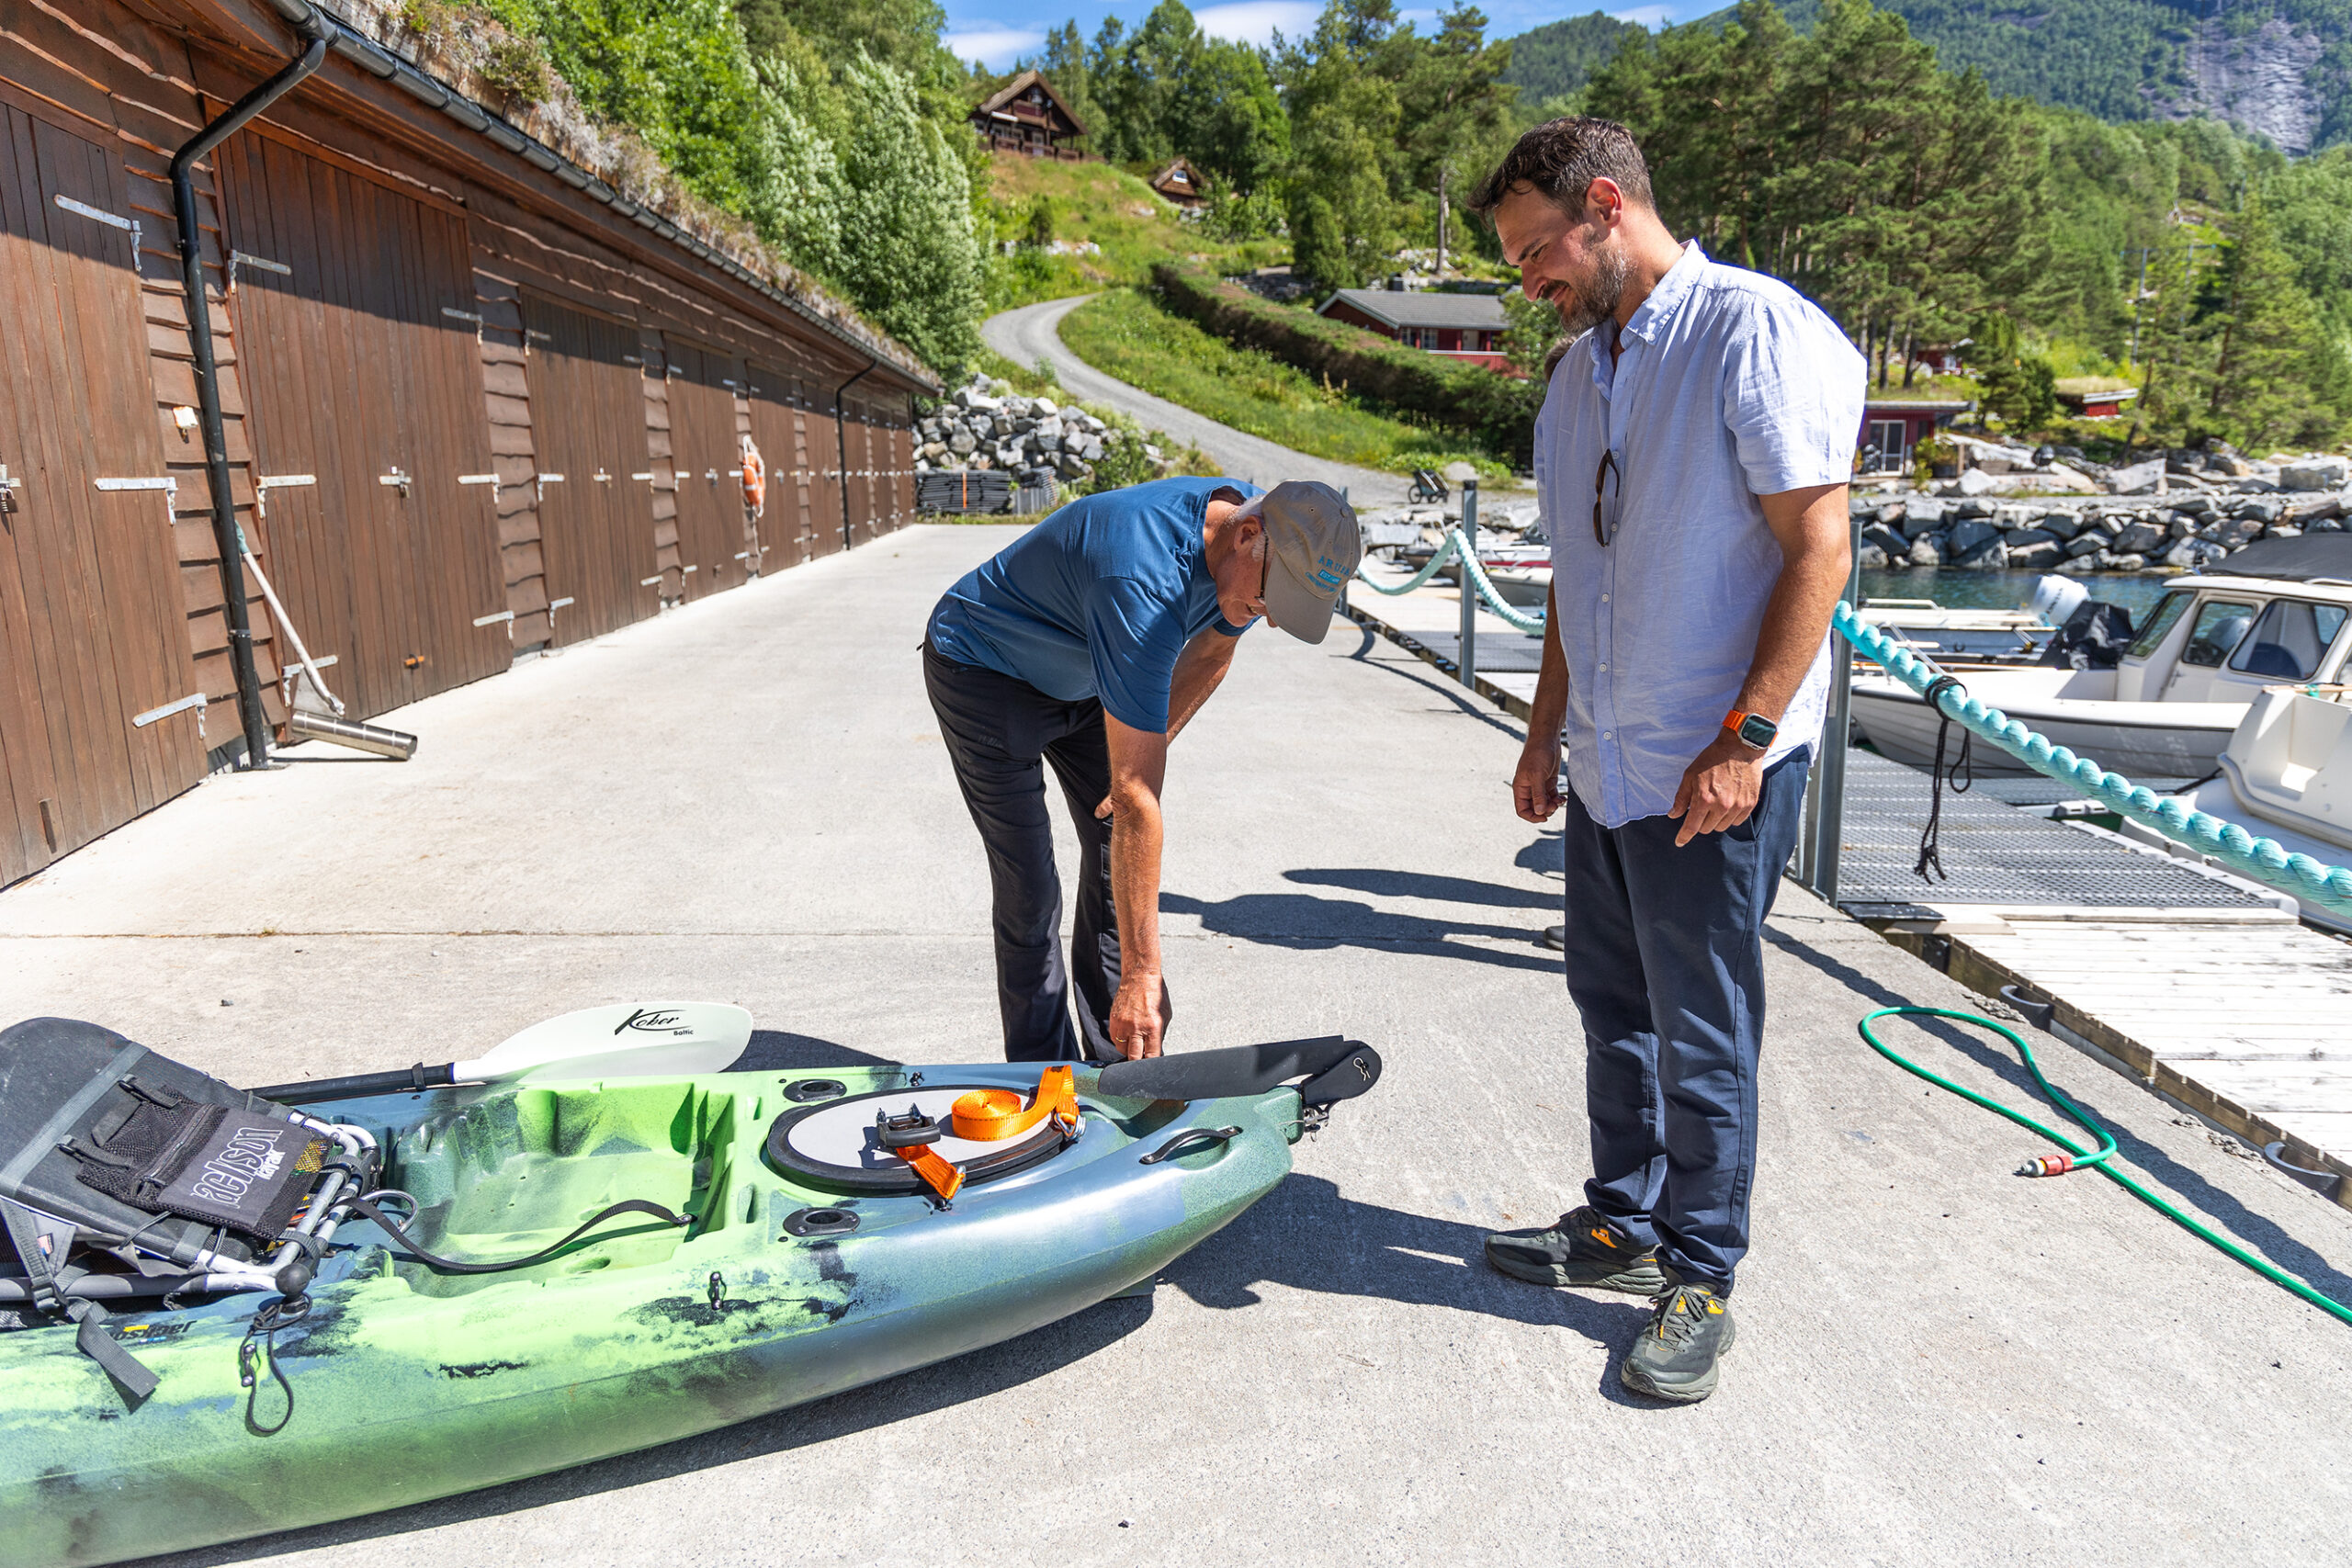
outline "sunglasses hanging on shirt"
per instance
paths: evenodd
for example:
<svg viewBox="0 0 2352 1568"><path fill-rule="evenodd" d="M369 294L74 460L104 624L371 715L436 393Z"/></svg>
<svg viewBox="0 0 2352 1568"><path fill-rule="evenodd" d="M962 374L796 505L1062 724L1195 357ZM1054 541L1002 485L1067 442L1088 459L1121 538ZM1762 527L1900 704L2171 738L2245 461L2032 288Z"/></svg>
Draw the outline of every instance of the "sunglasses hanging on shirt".
<svg viewBox="0 0 2352 1568"><path fill-rule="evenodd" d="M1592 526L1595 542L1605 548L1611 544L1618 526L1618 503L1622 499L1623 473L1612 450L1605 449L1596 472ZM1612 496L1611 483L1613 478L1616 481Z"/></svg>

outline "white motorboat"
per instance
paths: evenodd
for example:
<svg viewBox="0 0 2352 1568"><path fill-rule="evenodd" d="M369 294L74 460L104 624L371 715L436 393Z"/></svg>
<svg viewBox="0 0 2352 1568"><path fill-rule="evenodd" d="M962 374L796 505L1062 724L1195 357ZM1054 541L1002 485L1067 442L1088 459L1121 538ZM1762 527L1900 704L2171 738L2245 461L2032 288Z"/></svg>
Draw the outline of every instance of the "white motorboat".
<svg viewBox="0 0 2352 1568"><path fill-rule="evenodd" d="M1933 599L1871 598L1863 600L1857 612L1858 617L1923 655L1942 660L1955 657L1972 660L2019 660L2038 654L2055 630L2041 615L2030 609L1961 608L1941 606Z"/></svg>
<svg viewBox="0 0 2352 1568"><path fill-rule="evenodd" d="M2302 852L2328 865L2352 864L2352 686L2315 683L2268 685L2257 693L2220 758L2220 775L2180 796L2193 809L2239 824L2253 835L2275 840L2290 853ZM2336 931L2352 931L2352 917L2308 899L2299 899L2304 919ZM2128 821L2125 832L2165 847L2183 858L2201 858L2197 851Z"/></svg>
<svg viewBox="0 0 2352 1568"><path fill-rule="evenodd" d="M2352 641L2352 535L2263 541L2232 558L2227 573L2183 575L2170 585L2114 670L2041 667L1962 671L1970 693L2078 753L2134 778L2202 779L2212 774L2251 703L2267 684L2340 680ZM1856 679L1851 696L1855 723L1880 751L1911 766L1931 764L1940 716L1905 684L1885 675ZM1992 776L2022 775L2031 770L1993 748L1978 745L1972 751L1976 771Z"/></svg>

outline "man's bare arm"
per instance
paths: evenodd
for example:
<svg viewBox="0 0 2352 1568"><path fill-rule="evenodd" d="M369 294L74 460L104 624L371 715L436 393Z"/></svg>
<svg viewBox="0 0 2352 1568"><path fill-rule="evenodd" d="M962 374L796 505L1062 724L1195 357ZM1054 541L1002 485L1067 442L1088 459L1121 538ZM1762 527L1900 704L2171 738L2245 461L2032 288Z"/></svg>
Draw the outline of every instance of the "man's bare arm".
<svg viewBox="0 0 2352 1568"><path fill-rule="evenodd" d="M1522 818L1537 824L1547 820L1560 809L1562 799L1558 786L1560 737L1568 696L1568 677L1560 639L1555 588L1547 589L1546 617L1536 691L1532 703L1526 739L1513 781L1514 807Z"/></svg>
<svg viewBox="0 0 2352 1568"><path fill-rule="evenodd" d="M1163 842L1160 795L1164 782L1168 736L1131 728L1106 713L1104 716L1111 775L1108 804L1112 816L1112 879L1120 947L1121 979L1107 1024L1112 1041L1129 1060L1159 1055L1163 1028L1162 966L1158 916Z"/></svg>
<svg viewBox="0 0 2352 1568"><path fill-rule="evenodd" d="M1779 722L1811 667L1852 566L1847 485L1838 482L1758 497L1765 519L1782 552L1783 566L1767 606L1750 668L1737 698L1736 708ZM1681 819L1678 846L1699 835L1737 826L1752 813L1760 790L1760 757L1728 731L1722 731L1687 769L1668 815Z"/></svg>
<svg viewBox="0 0 2352 1568"><path fill-rule="evenodd" d="M1240 637L1228 636L1212 626L1194 636L1182 651L1171 679L1168 739L1172 740L1210 697L1229 671Z"/></svg>

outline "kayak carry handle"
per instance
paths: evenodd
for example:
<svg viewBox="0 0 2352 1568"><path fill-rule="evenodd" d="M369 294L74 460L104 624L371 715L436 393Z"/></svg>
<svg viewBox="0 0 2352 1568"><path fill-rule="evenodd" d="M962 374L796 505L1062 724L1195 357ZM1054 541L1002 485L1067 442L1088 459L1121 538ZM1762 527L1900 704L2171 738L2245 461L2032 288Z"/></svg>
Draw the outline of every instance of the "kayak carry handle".
<svg viewBox="0 0 2352 1568"><path fill-rule="evenodd" d="M1141 1156L1138 1164L1148 1165L1162 1162L1182 1153L1193 1152L1192 1145L1221 1145L1240 1135L1243 1130L1239 1125L1213 1128L1197 1126L1183 1130L1153 1152Z"/></svg>
<svg viewBox="0 0 2352 1568"><path fill-rule="evenodd" d="M1298 1078L1303 1105L1310 1108L1363 1094L1377 1081L1382 1067L1378 1053L1363 1043L1334 1035L1225 1048L1112 1064L1102 1070L1095 1091L1102 1096L1178 1100L1254 1097Z"/></svg>

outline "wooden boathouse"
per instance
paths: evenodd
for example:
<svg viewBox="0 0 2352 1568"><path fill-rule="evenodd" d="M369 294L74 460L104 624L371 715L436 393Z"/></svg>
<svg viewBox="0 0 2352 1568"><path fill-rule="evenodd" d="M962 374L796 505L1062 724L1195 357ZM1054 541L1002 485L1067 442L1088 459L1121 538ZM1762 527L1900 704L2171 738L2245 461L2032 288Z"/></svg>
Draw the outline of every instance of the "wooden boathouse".
<svg viewBox="0 0 2352 1568"><path fill-rule="evenodd" d="M564 646L891 531L912 518L912 396L940 389L917 358L840 304L720 231L631 191L610 152L525 107L510 119L363 0L0 0L0 886L17 880L268 744L285 719L296 637L356 720L508 669L518 655ZM209 150L202 140L265 82L283 93ZM747 435L767 464L764 506L748 506L740 477ZM276 614L254 573L231 563L250 547L284 612ZM194 231L197 264L184 271L180 233Z"/></svg>

